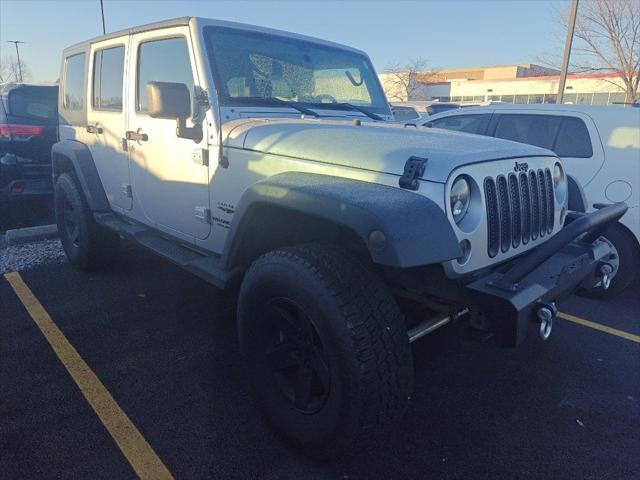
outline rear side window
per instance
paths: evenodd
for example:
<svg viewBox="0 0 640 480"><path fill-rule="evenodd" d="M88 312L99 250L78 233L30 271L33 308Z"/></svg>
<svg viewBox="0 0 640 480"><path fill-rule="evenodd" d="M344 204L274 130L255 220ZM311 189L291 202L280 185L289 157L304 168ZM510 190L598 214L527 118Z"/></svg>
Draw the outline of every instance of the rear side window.
<svg viewBox="0 0 640 480"><path fill-rule="evenodd" d="M561 117L544 115L501 115L496 128L495 137L533 145L548 149L552 149L561 123Z"/></svg>
<svg viewBox="0 0 640 480"><path fill-rule="evenodd" d="M193 78L186 39L181 37L144 42L140 45L138 53L137 102L136 111L146 112L148 108L148 102L146 88L147 83L153 81L173 82L186 84L189 91L193 93Z"/></svg>
<svg viewBox="0 0 640 480"><path fill-rule="evenodd" d="M551 150L561 157L567 157L588 158L592 156L592 148L589 134L586 126L582 120L576 117L544 115L531 115L512 114L508 115L501 115L497 124L494 136L496 137L537 146Z"/></svg>
<svg viewBox="0 0 640 480"><path fill-rule="evenodd" d="M562 122L556 143L553 149L558 156L563 157L589 158L593 156L593 151L590 136L587 127L581 119L574 117L565 117Z"/></svg>
<svg viewBox="0 0 640 480"><path fill-rule="evenodd" d="M433 127L462 132L476 134L483 134L490 115L486 114L472 114L468 115L455 115L433 120L430 122Z"/></svg>
<svg viewBox="0 0 640 480"><path fill-rule="evenodd" d="M64 87L64 100L63 105L66 110L73 111L82 111L84 108L84 87L85 57L85 53L81 53L67 58L65 66Z"/></svg>
<svg viewBox="0 0 640 480"><path fill-rule="evenodd" d="M53 123L57 122L57 109L58 87L33 87L23 86L11 91L8 96L8 113L13 116L40 120L49 123Z"/></svg>
<svg viewBox="0 0 640 480"><path fill-rule="evenodd" d="M97 51L94 55L93 84L93 90L92 101L94 109L121 111L123 103L123 82L124 60L124 47L120 46Z"/></svg>

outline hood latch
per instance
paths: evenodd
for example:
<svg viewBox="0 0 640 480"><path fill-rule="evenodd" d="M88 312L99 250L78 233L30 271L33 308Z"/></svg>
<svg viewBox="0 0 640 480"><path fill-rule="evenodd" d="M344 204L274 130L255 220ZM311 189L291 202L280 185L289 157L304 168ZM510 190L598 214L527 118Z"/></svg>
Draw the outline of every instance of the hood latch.
<svg viewBox="0 0 640 480"><path fill-rule="evenodd" d="M427 160L429 159L415 156L411 156L405 163L403 175L399 178L399 186L402 188L417 191L419 187L418 179L424 174Z"/></svg>

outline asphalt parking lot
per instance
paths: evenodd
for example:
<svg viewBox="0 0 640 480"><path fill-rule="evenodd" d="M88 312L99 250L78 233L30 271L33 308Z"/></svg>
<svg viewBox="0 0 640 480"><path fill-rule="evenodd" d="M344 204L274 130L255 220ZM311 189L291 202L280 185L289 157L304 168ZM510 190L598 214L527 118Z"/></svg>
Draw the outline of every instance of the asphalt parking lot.
<svg viewBox="0 0 640 480"><path fill-rule="evenodd" d="M127 479L141 473L131 465L159 462L173 478L350 479L498 478L619 479L637 478L640 467L640 301L637 284L613 302L574 298L561 307L568 314L632 334L623 339L617 331L605 332L570 321L559 320L548 343L533 338L517 349L500 350L490 342L477 343L461 338L452 328L439 331L414 344L415 371L414 394L405 418L392 435L350 459L321 464L310 461L282 443L265 424L254 407L237 348L234 298L138 248L130 247L106 271L90 274L76 272L66 262L43 265L0 280L0 479L53 478ZM135 426L148 450L127 457L102 418L95 410L119 411ZM20 278L68 342L76 353L54 352L37 323L38 312L32 303L28 310L13 289ZM62 362L84 362L102 385L79 389ZM93 406L87 399L106 392L114 404Z"/></svg>

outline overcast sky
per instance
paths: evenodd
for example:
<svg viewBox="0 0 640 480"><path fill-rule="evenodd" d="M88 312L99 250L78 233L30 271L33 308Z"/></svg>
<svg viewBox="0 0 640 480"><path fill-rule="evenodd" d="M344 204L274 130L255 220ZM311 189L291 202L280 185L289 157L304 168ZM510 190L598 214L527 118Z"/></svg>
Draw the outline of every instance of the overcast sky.
<svg viewBox="0 0 640 480"><path fill-rule="evenodd" d="M536 56L563 48L554 36L553 11L564 8L569 0L417 1L221 1L104 0L107 32L164 19L188 15L199 16L256 24L310 35L350 45L368 52L378 70L382 70L392 62L405 63L408 59L419 56L427 59L431 67L442 68L534 62ZM54 81L58 76L61 51L64 47L101 34L99 0L0 0L0 56L15 55L14 47L6 40L21 40L27 42L20 47L21 56L27 64L33 81Z"/></svg>

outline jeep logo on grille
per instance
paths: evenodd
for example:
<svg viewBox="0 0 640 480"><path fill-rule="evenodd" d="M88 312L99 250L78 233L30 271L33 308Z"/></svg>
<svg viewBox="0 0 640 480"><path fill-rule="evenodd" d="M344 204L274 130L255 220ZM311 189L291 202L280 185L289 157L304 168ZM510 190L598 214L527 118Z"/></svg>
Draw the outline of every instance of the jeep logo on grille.
<svg viewBox="0 0 640 480"><path fill-rule="evenodd" d="M521 163L515 162L514 171L517 172L527 172L529 167L528 165L529 164L525 162Z"/></svg>

